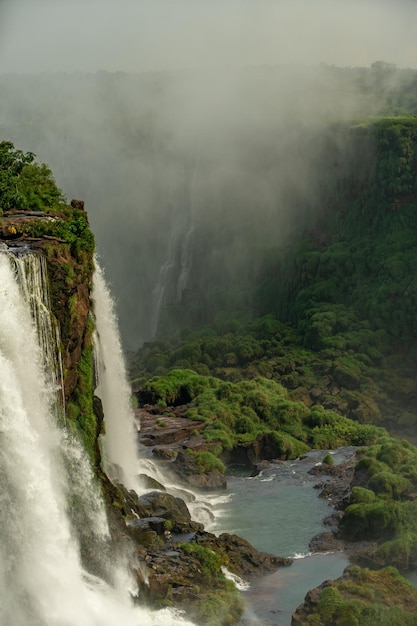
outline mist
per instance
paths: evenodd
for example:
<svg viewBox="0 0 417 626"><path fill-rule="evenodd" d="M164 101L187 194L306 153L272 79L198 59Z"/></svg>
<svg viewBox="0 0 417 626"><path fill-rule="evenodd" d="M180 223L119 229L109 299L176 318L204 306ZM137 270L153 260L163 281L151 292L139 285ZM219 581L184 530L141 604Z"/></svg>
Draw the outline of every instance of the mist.
<svg viewBox="0 0 417 626"><path fill-rule="evenodd" d="M94 71L99 70L136 72L287 63L327 64L365 66L381 58L403 67L414 66L417 52L417 9L413 0L400 0L395 2L384 0L226 0L122 0L117 3L105 0L3 0L1 7L0 71Z"/></svg>
<svg viewBox="0 0 417 626"><path fill-rule="evenodd" d="M238 279L242 290L257 276L257 250L286 244L301 221L307 222L319 204L323 175L319 164L329 147L341 156L345 147L334 136L330 147L322 131L335 122L384 113L395 98L396 88L414 81L417 52L417 7L415 2L326 1L230 0L207 2L196 0L118 2L36 1L6 0L0 7L0 135L22 149L35 152L39 161L48 162L67 198L84 198L104 269L115 293L125 347L134 348L162 331L162 309L194 296L207 311L211 300L205 300L209 284L228 291Z"/></svg>

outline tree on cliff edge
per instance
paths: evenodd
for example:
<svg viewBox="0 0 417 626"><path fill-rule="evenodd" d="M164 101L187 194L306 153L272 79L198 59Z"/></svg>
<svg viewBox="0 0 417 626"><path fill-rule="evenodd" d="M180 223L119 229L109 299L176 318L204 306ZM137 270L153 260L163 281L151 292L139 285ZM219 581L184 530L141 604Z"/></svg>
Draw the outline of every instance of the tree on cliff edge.
<svg viewBox="0 0 417 626"><path fill-rule="evenodd" d="M40 164L34 163L35 154L31 152L24 153L23 151L16 149L10 141L1 141L0 146L0 211L15 209L47 210L61 204L64 200L61 190L57 187L51 171L44 163Z"/></svg>

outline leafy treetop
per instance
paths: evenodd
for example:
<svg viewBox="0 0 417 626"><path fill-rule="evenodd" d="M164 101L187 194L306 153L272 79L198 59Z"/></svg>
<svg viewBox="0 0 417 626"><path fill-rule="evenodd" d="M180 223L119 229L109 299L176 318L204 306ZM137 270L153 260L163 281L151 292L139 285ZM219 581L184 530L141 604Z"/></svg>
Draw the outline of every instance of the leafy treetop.
<svg viewBox="0 0 417 626"><path fill-rule="evenodd" d="M51 171L45 163L39 164L34 162L35 155L31 152L24 153L23 151L16 149L10 141L1 141L0 146L0 213L5 210L16 209L28 209L37 211L50 210L61 205L64 201L63 194L56 184Z"/></svg>

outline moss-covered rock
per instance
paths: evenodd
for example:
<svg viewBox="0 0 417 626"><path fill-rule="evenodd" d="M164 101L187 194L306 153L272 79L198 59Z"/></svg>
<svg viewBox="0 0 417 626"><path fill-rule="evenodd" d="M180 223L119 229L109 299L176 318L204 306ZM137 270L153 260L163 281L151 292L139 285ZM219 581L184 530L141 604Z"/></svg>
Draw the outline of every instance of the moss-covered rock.
<svg viewBox="0 0 417 626"><path fill-rule="evenodd" d="M368 626L393 624L399 626L408 625L413 626L417 625L417 590L392 567L377 571L350 566L345 571L342 577L334 581L326 581L319 587L307 593L304 603L293 613L291 624L293 626L310 624L316 626Z"/></svg>

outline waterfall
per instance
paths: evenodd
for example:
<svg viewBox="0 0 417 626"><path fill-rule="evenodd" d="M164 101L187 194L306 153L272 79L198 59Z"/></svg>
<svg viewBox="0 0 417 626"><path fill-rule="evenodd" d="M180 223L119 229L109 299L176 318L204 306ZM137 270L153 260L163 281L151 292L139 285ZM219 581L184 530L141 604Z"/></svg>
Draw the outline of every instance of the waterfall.
<svg viewBox="0 0 417 626"><path fill-rule="evenodd" d="M96 354L96 364L98 384L96 393L102 402L105 419L105 434L103 438L103 461L106 472L112 479L116 479L124 483L127 488L137 490L137 434L135 430L134 419L130 404L130 388L128 384L124 360L113 301L106 284L103 273L96 258L93 288L94 311L96 322L95 350Z"/></svg>
<svg viewBox="0 0 417 626"><path fill-rule="evenodd" d="M197 156L192 166L192 172L185 170L186 188L181 194L182 198L178 201L178 205L172 209L172 214L170 218L172 225L167 251L166 259L159 269L158 277L152 295L152 338L157 335L162 309L166 305L179 303L187 284L192 265L192 249L193 237L195 229L194 218L196 199L196 183L199 166L199 160Z"/></svg>
<svg viewBox="0 0 417 626"><path fill-rule="evenodd" d="M170 236L166 260L161 267L159 271L158 279L152 294L153 307L152 308L152 336L155 336L158 330L162 308L167 304L180 303L191 269L192 256L191 249L194 231L194 225L189 223L182 218L176 219L175 224Z"/></svg>
<svg viewBox="0 0 417 626"><path fill-rule="evenodd" d="M180 623L189 624L171 610L153 612L132 605L127 584L117 572L103 580L94 573L88 573L83 569L75 525L71 519L70 496L78 496L79 506L83 510L83 500L91 505L84 522L95 533L98 544L103 547L108 536L107 525L102 504L93 484L91 471L80 447L57 424L55 408L56 402L56 384L45 366L45 341L49 352L53 353L56 334L53 330L37 332L37 320L31 303L37 290L25 279L32 273L40 278L40 290L45 289L40 257L31 254L23 260L14 258L7 252L0 251L0 566L0 626L139 626L173 626ZM43 293L40 310L45 302ZM107 581L115 581L113 586Z"/></svg>
<svg viewBox="0 0 417 626"><path fill-rule="evenodd" d="M130 489L134 489L139 495L148 490L140 476L149 476L163 484L168 493L184 499L194 519L209 527L213 520L209 495L202 496L189 489L182 488L172 482L172 477L165 473L151 459L139 458L138 449L138 440L134 417L130 402L131 391L128 383L113 299L106 284L104 274L96 258L93 291L93 297L97 332L95 339L96 364L98 384L95 392L102 401L105 420L105 434L102 438L102 454L106 473L113 480L121 481Z"/></svg>
<svg viewBox="0 0 417 626"><path fill-rule="evenodd" d="M10 254L9 259L15 271L17 280L25 300L29 305L31 316L36 328L41 351L41 357L43 364L43 368L50 384L55 385L60 402L56 406L61 408L65 413L65 400L63 380L63 369L61 356L59 348L60 338L60 331L58 322L51 312L51 308L47 272L46 259L42 256L25 251L20 254Z"/></svg>

